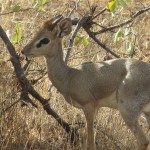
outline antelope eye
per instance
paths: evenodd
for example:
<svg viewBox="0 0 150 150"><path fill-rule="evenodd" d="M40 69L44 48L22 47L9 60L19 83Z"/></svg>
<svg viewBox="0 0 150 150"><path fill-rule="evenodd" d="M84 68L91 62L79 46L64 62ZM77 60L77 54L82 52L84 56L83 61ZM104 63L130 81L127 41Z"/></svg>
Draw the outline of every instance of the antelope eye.
<svg viewBox="0 0 150 150"><path fill-rule="evenodd" d="M41 40L40 41L36 46L38 48L40 48L42 45L47 44L51 41L47 38L45 38Z"/></svg>
<svg viewBox="0 0 150 150"><path fill-rule="evenodd" d="M45 38L40 41L42 45L43 44L48 44L49 43L49 39L47 38Z"/></svg>

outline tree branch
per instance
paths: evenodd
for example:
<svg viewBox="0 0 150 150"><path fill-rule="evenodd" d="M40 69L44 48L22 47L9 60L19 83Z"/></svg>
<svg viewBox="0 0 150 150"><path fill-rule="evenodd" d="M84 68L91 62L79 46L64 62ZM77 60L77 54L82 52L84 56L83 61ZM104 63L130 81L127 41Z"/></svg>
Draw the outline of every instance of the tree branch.
<svg viewBox="0 0 150 150"><path fill-rule="evenodd" d="M0 16L7 15L12 14L10 13L15 13L15 11L9 11L11 12L1 13ZM27 8L25 9L21 9L18 11L16 12L20 12L27 11L35 8Z"/></svg>
<svg viewBox="0 0 150 150"><path fill-rule="evenodd" d="M75 135L77 135L76 131L77 130L69 126L70 125L66 122L53 110L52 109L48 103L48 101L38 94L31 85L25 76L19 60L19 57L15 51L15 49L12 44L9 40L5 32L1 26L0 27L0 36L4 42L7 47L8 50L11 56L11 61L14 67L14 71L15 71L17 77L22 89L24 98L29 98L28 93L29 93L41 103L39 104L42 104L44 110L50 115L57 120L58 123L64 128L67 133L71 133L71 141L74 141ZM33 101L32 103L30 99L28 99L31 104L33 105ZM35 105L34 103L35 107L38 107Z"/></svg>
<svg viewBox="0 0 150 150"><path fill-rule="evenodd" d="M83 17L78 21L76 26L74 30L70 39L70 41L68 47L67 53L65 59L65 63L67 63L67 61L68 61L72 46L73 46L74 38L75 38L78 31L89 18L89 16L85 16Z"/></svg>
<svg viewBox="0 0 150 150"><path fill-rule="evenodd" d="M117 58L121 57L120 56L116 54L112 51L104 44L99 41L96 37L95 35L104 33L108 31L112 31L113 30L121 27L130 23L134 21L135 19L136 18L143 13L150 10L150 6L145 8L144 8L133 14L129 20L128 18L128 20L117 25L115 25L111 27L106 27L101 30L97 32L94 32L90 31L90 27L88 25L89 22L91 26L92 25L95 23L91 21L101 14L106 11L106 8L105 8L94 17L93 18L89 16L90 19L85 21L86 22L82 23L82 26L92 39L99 45L108 52ZM72 25L77 25L79 21L79 19L75 18L76 19L72 19ZM68 55L70 54L70 51L71 47L69 47L69 53ZM75 38L71 38L72 41L71 41L73 44L73 39ZM70 42L70 45L69 46L72 44ZM66 56L68 57L70 56L68 56Z"/></svg>
<svg viewBox="0 0 150 150"><path fill-rule="evenodd" d="M78 29L77 27L80 26L80 27L82 26L84 29L93 40L105 50L117 58L119 58L121 57L109 49L106 45L100 42L96 37L93 32L90 31L90 27L92 26L93 22L89 22L92 21L92 16L84 15L86 16L82 16L84 17L78 21L78 19L76 19L76 18L72 20L72 24L75 25L77 24L77 26L76 28ZM76 30L75 29L73 35L69 44L70 44L68 50L67 54L68 52L67 60L68 58L69 57L73 42L74 39L76 34ZM78 25L79 22L81 23L80 24L80 25ZM105 8L103 11L104 13ZM82 22L81 22L79 21L81 21L82 20Z"/></svg>
<svg viewBox="0 0 150 150"><path fill-rule="evenodd" d="M75 9L76 10L77 10L79 2L80 2L80 0L76 0L75 5L67 17L70 17Z"/></svg>
<svg viewBox="0 0 150 150"><path fill-rule="evenodd" d="M98 13L98 14L91 18L91 20L93 20L103 13L108 9L104 8Z"/></svg>
<svg viewBox="0 0 150 150"><path fill-rule="evenodd" d="M144 8L133 14L130 19L126 20L126 21L116 25L109 27L107 27L97 32L92 33L95 34L95 35L104 33L108 31L112 31L113 30L121 27L130 23L134 21L135 19L136 18L143 13L150 10L150 6L145 8Z"/></svg>
<svg viewBox="0 0 150 150"><path fill-rule="evenodd" d="M121 57L109 49L106 45L100 42L100 40L98 40L94 34L92 33L94 32L92 32L88 29L84 27L85 30L92 39L99 45L108 52L117 58L119 58Z"/></svg>
<svg viewBox="0 0 150 150"><path fill-rule="evenodd" d="M22 69L18 69L21 68L21 65L19 61L19 56L17 55L13 46L9 40L5 32L0 25L0 35L2 39L7 47L8 50L11 56L11 61L14 67L14 71L15 71L17 77L22 89L21 98L22 100L28 103L28 102L32 104L32 106L36 107L37 109L37 105L32 102L32 101L29 97L28 95L27 84L25 84L25 79L23 78L24 74L24 73Z"/></svg>

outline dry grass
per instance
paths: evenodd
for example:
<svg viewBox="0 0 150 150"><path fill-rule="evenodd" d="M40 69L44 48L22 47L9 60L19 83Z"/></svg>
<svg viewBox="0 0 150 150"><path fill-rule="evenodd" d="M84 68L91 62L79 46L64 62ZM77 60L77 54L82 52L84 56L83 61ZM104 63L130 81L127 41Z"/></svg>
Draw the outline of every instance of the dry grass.
<svg viewBox="0 0 150 150"><path fill-rule="evenodd" d="M42 149L57 150L69 150L73 149L75 150L80 149L80 144L73 148L68 141L67 135L64 130L60 127L52 117L47 115L40 106L36 109L30 106L21 108L20 103L18 103L0 115L0 144L1 150L12 150L31 149L38 150ZM9 12L12 7L16 5L20 5L24 8L33 8L29 10L19 12L0 15L0 23L5 30L10 30L11 34L15 32L15 22L18 21L21 23L23 31L23 35L22 39L15 47L19 55L21 50L41 25L45 21L56 14L62 13L65 15L69 13L73 6L73 0L49 0L48 4L44 7L45 11L40 11L32 7L32 3L31 0L0 0L0 3L3 3L3 9L1 9L1 13ZM95 129L97 133L96 139L97 145L97 149L106 150L132 150L136 149L135 139L126 126L119 114L118 111L106 108L100 109L96 120ZM120 55L123 57L127 57L127 45L130 41L134 41L136 33L136 53L135 58L141 59L146 61L150 61L150 54L149 50L150 46L149 40L150 36L150 31L149 33L150 25L149 14L147 12L135 20L132 26L133 33L121 40L118 44L114 44L113 39L113 33L107 33L100 36L100 39ZM9 56L7 50L2 41L0 41L0 113L16 101L19 97L19 88L13 70L13 68L9 60ZM51 107L66 121L74 126L79 122L86 122L83 113L79 110L67 104L59 93L53 88L51 93L48 92L49 85L50 83L46 76L35 85L36 90L45 98L51 97L50 102ZM86 48L81 44L73 48L69 61L69 65L73 66L88 61L97 61L104 60L108 55L90 39L90 43ZM99 17L96 21L100 22L103 25L108 25L125 20L130 17L130 11L134 12L136 10L142 8L141 2L146 6L149 2L149 0L142 1L132 3L128 10L123 10L121 14L119 14L120 8L118 10L117 15L119 17L112 18L111 13L106 13ZM38 58L31 62L28 77L30 79L37 79L45 70L45 66L43 58ZM79 8L80 15L84 14L89 9L87 1L81 1ZM100 5L99 10L105 6L106 6L107 1L91 0L90 3L96 4ZM140 122L146 134L148 131L147 124L144 117L141 117ZM67 47L68 39L67 37L64 41L64 47ZM93 30L97 30L99 28L94 26ZM76 16L79 14L75 13L72 15ZM22 58L22 65L24 62Z"/></svg>

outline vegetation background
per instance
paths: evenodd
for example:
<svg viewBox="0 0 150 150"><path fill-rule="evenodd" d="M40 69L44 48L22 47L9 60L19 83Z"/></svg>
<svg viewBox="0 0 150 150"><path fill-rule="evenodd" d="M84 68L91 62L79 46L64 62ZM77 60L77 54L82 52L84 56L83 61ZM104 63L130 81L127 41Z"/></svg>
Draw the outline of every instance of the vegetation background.
<svg viewBox="0 0 150 150"><path fill-rule="evenodd" d="M0 150L20 150L24 149L29 150L39 150L43 149L48 150L76 150L80 149L80 142L74 148L70 144L67 133L63 129L52 117L47 115L40 104L35 100L34 102L39 106L38 109L34 108L30 105L22 108L19 100L20 87L15 76L14 69L10 61L10 56L2 40L0 38ZM0 0L0 23L13 43L23 65L25 64L25 59L20 53L22 49L38 30L44 22L57 14L62 14L66 17L75 5L75 0L49 0L45 1L31 0ZM97 36L100 40L121 57L131 57L150 62L150 16L149 11L137 17L131 24L114 31L121 34L115 39L116 33L112 32L108 32ZM132 150L136 149L136 144L135 139L123 121L117 110L106 108L100 108L95 123L97 149L106 150ZM34 88L46 99L50 98L49 103L52 108L68 123L73 126L77 126L84 127L85 123L85 119L82 111L73 107L66 103L62 96L58 93L56 89L52 88L51 92L48 91L50 84L50 82L47 77L45 64L43 58L37 58L32 60L26 74L31 83L34 83ZM100 61L113 58L113 57L100 47L81 29L79 37L86 39L86 42L82 42L77 39L73 47L69 58L68 65L73 66L89 61ZM114 25L130 18L133 13L149 5L150 5L150 0L137 0L128 2L128 8L123 8L120 4L113 14L107 11L98 17L95 21L105 27ZM90 10L90 6L94 4L98 6L97 13L107 5L108 1L92 0L81 0L78 5L78 9L73 13L71 17L77 17L81 18L86 12ZM144 116L141 116L140 123L148 137L149 136L148 127ZM70 36L68 36L63 40L64 50L65 55ZM92 31L98 31L101 27L99 26L94 26Z"/></svg>

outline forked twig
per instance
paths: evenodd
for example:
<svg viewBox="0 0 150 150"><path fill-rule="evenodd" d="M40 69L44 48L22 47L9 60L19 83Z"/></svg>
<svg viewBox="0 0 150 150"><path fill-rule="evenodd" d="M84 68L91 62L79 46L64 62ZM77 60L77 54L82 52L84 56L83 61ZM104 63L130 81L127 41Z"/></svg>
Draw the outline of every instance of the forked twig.
<svg viewBox="0 0 150 150"><path fill-rule="evenodd" d="M78 6L78 5L80 1L81 0L76 0L75 6L73 8L67 17L70 17L75 9L76 11Z"/></svg>
<svg viewBox="0 0 150 150"><path fill-rule="evenodd" d="M6 108L4 110L0 111L0 116L1 116L7 111L21 101L19 100L16 101Z"/></svg>
<svg viewBox="0 0 150 150"><path fill-rule="evenodd" d="M108 9L104 8L98 13L98 14L91 18L91 20L93 20L103 13Z"/></svg>
<svg viewBox="0 0 150 150"><path fill-rule="evenodd" d="M88 28L86 22L84 22L84 27L82 23L82 26L92 39L99 45L108 52L117 58L120 58L120 56L115 53L111 50L104 44L99 41L96 37L97 34L101 34L107 32L107 31L111 31L115 29L119 28L130 23L134 21L134 19L143 13L150 10L150 6L145 8L144 8L133 14L129 20L128 18L128 20L117 25L115 25L111 27L106 27L101 30L97 32L91 32L89 28L89 26ZM94 19L107 10L105 7L104 9L95 16L90 18L87 23L88 23ZM67 60L70 54L71 48L71 42L73 43L73 37L72 39L71 37L72 40L69 45L70 47L68 48L69 52L68 51ZM78 24L79 20L75 18L75 19L72 20L72 24L74 25ZM93 22L91 22L91 24L96 24Z"/></svg>
<svg viewBox="0 0 150 150"><path fill-rule="evenodd" d="M73 19L72 22L73 26L74 25L78 24L77 25L74 31L69 44L67 53L65 61L66 63L68 59L70 54L73 43L73 41L75 37L78 30L78 28L79 28L83 27L84 29L93 40L105 50L117 58L119 58L121 57L109 49L106 45L100 42L93 33L93 32L90 31L90 28L93 22L88 22L91 20L91 16L85 15L87 16L84 16L79 22L77 19Z"/></svg>
<svg viewBox="0 0 150 150"><path fill-rule="evenodd" d="M111 31L115 29L119 28L128 24L134 21L135 19L136 18L143 13L150 10L150 6L145 8L144 8L133 14L130 19L127 20L123 22L113 26L104 28L101 30L97 32L94 32L95 35L104 33L108 31Z"/></svg>
<svg viewBox="0 0 150 150"><path fill-rule="evenodd" d="M100 42L101 41L96 38L96 37L89 29L85 28L84 27L85 30L92 39L99 45L108 52L117 58L119 58L121 57L109 49L106 45Z"/></svg>
<svg viewBox="0 0 150 150"><path fill-rule="evenodd" d="M67 53L65 59L65 63L67 63L70 55L71 49L73 45L74 39L75 38L78 31L83 25L83 23L85 23L88 19L90 17L87 16L82 17L79 21L78 21L76 26L74 30L70 39L70 41L68 47Z"/></svg>
<svg viewBox="0 0 150 150"><path fill-rule="evenodd" d="M5 32L1 26L0 27L0 36L4 42L7 47L8 50L11 56L11 61L14 67L14 71L15 71L17 77L22 89L24 95L22 96L26 96L29 97L28 94L29 93L40 102L40 103L43 107L44 110L50 115L55 118L60 125L64 128L67 133L71 134L71 141L73 142L76 135L77 137L76 129L72 127L66 122L52 109L48 103L48 101L41 96L38 92L36 92L27 79L24 74L24 72L21 66L19 59L19 57L16 52L15 49L12 44L9 40ZM32 103L30 100L29 102L32 104Z"/></svg>
<svg viewBox="0 0 150 150"><path fill-rule="evenodd" d="M24 77L23 79L24 73L22 69L18 69L21 68L21 65L19 61L19 57L15 51L15 49L8 38L5 32L0 25L0 35L5 44L6 45L9 52L11 56L11 61L14 67L14 71L15 71L17 77L22 89L21 94L21 99L26 102L29 103L33 104L31 105L37 108L37 105L30 99L28 95L27 84L24 83Z"/></svg>

